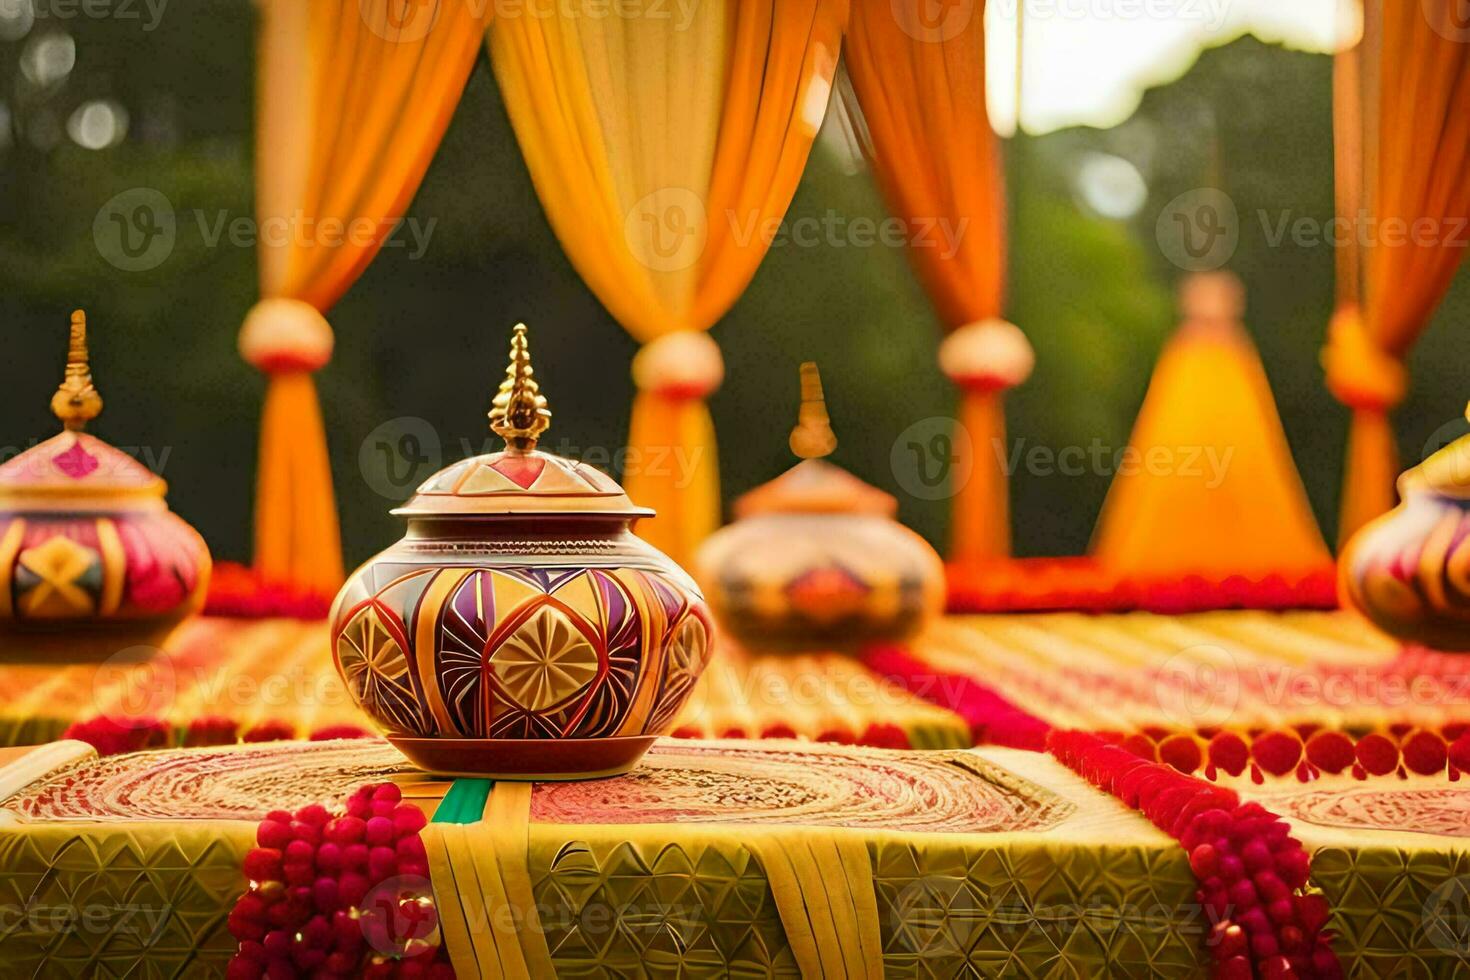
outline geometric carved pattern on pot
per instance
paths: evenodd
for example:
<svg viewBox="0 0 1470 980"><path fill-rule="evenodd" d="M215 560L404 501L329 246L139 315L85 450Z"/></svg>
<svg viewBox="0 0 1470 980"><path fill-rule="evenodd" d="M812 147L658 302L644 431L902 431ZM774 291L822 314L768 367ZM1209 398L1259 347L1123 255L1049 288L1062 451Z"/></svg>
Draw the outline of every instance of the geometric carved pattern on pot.
<svg viewBox="0 0 1470 980"><path fill-rule="evenodd" d="M696 615L689 613L674 627L674 633L667 646L667 658L664 665L665 675L659 687L661 694L648 725L649 730L658 730L670 725L691 694L705 665L709 647L709 632L703 621Z"/></svg>
<svg viewBox="0 0 1470 980"><path fill-rule="evenodd" d="M598 650L589 638L591 627L566 608L548 601L537 605L512 633L500 642L487 658L497 691L510 709L539 715L582 694L597 677L601 664Z"/></svg>
<svg viewBox="0 0 1470 980"><path fill-rule="evenodd" d="M410 648L402 622L385 604L370 600L358 609L341 631L335 646L335 653L339 668L353 697L390 733L425 735L428 731L420 708L421 700L407 652Z"/></svg>

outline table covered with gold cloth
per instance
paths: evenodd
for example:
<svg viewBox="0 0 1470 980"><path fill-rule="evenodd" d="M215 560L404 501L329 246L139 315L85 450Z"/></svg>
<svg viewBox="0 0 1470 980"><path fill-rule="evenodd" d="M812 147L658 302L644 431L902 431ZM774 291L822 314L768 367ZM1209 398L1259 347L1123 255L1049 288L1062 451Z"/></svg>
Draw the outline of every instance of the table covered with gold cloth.
<svg viewBox="0 0 1470 980"><path fill-rule="evenodd" d="M71 741L8 754L0 771L0 944L15 975L189 976L222 974L237 946L227 923L247 886L246 861L266 812L340 797L361 784L392 779L432 820L422 831L439 923L433 937L458 976L728 975L882 976L1204 976L1211 923L1196 900L1189 855L1137 813L1086 783L1048 755L998 748L920 753L781 742L662 741L637 772L606 781L540 784L437 781L406 770L391 747L362 739L146 752L98 760L88 747ZM1331 907L1336 947L1349 976L1452 976L1470 967L1463 925L1470 869L1469 790L1437 777L1367 784L1266 784L1248 792L1283 814L1312 853L1312 882Z"/></svg>
<svg viewBox="0 0 1470 980"><path fill-rule="evenodd" d="M983 975L1086 975L1110 964L1135 976L1182 976L1197 969L1201 924L1189 909L1193 883L1186 858L1168 838L1043 755L1002 749L909 753L774 741L760 743L665 741L629 776L585 783L532 784L434 781L405 770L394 750L374 739L159 751L97 760L78 742L53 743L0 769L0 878L10 919L0 936L11 962L28 974L40 968L76 975L177 975L222 970L236 946L225 921L247 883L241 868L266 811L342 796L364 782L391 777L430 814L454 803L463 822L431 822L424 831L444 943L458 975L634 975L644 969L657 975L953 975L967 964ZM68 914L77 928L47 929L48 916Z"/></svg>

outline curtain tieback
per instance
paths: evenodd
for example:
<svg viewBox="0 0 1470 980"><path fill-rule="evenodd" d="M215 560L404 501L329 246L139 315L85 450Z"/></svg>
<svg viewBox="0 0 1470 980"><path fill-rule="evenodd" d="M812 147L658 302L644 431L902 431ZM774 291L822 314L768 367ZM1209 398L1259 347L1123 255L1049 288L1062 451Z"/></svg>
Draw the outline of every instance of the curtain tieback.
<svg viewBox="0 0 1470 980"><path fill-rule="evenodd" d="M1031 374L1035 360L1034 351L1024 334L1017 326L1004 320L993 318L970 323L949 333L939 347L939 361L941 369L955 384L964 389L985 392L1009 389L1023 383Z"/></svg>
<svg viewBox="0 0 1470 980"><path fill-rule="evenodd" d="M724 374L723 360L717 343L704 331L680 330L659 337L644 345L632 361L632 377L639 390L675 400L704 400L720 387Z"/></svg>
<svg viewBox="0 0 1470 980"><path fill-rule="evenodd" d="M1339 402L1351 408L1385 412L1399 404L1405 396L1408 382L1408 371L1400 359L1382 350L1371 338L1358 308L1344 307L1335 312L1329 324L1328 339L1321 356L1328 388Z"/></svg>
<svg viewBox="0 0 1470 980"><path fill-rule="evenodd" d="M243 359L268 374L318 370L330 361L334 345L333 331L323 315L316 307L304 301L286 298L270 298L259 301L247 314L238 338L238 348Z"/></svg>

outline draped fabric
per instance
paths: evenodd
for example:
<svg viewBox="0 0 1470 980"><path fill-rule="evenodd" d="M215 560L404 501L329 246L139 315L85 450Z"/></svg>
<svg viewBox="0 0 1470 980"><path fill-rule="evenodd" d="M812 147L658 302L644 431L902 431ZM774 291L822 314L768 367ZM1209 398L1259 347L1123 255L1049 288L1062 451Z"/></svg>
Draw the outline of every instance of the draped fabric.
<svg viewBox="0 0 1470 980"><path fill-rule="evenodd" d="M1244 298L1239 282L1226 272L1188 277L1181 290L1184 321L1160 357L1125 453L1120 459L1093 540L1092 556L1106 569L1142 579L1199 575L1218 581L1227 577L1301 576L1329 566L1331 561L1292 458L1259 355L1239 320Z"/></svg>
<svg viewBox="0 0 1470 980"><path fill-rule="evenodd" d="M255 528L255 567L264 581L331 595L343 580L340 539L323 423L312 373L330 360L334 337L322 314L352 285L395 229L427 169L476 59L490 5L464 0L437 0L405 6L393 0L260 0L256 159L261 302L248 314L239 339L242 355L269 376L260 439Z"/></svg>
<svg viewBox="0 0 1470 980"><path fill-rule="evenodd" d="M1453 0L1400 3L1366 2L1364 39L1357 53L1340 63L1336 85L1339 201L1359 199L1373 220L1365 235L1355 222L1348 225L1368 247L1343 259L1352 266L1339 270L1339 308L1330 329L1324 359L1329 389L1352 413L1339 536L1342 543L1365 522L1393 505L1392 479L1399 467L1388 412L1403 399L1408 384L1404 361L1447 290L1470 240L1470 183L1464 176L1470 157L1470 29ZM1361 298L1350 292L1361 275Z"/></svg>
<svg viewBox="0 0 1470 980"><path fill-rule="evenodd" d="M1003 391L1026 379L1034 357L1021 331L1001 320L1006 272L1005 216L1001 160L986 109L984 3L956 4L932 18L928 0L854 0L845 58L853 92L866 128L866 145L890 211L909 225L910 258L949 335L941 352L941 366L961 389L960 427L969 437L953 441L960 458L953 472L969 474L954 496L951 559L972 560L1007 557L1010 550L1008 482L1000 461L1006 459Z"/></svg>
<svg viewBox="0 0 1470 980"><path fill-rule="evenodd" d="M618 16L584 16L559 4L535 3L536 15L498 18L489 34L492 60L510 118L548 219L574 266L605 307L644 346L634 364L635 397L624 483L634 500L659 511L659 518L639 524L639 533L681 562L719 521L718 473L713 428L705 401L723 379L719 350L704 332L729 309L750 281L795 190L827 104L847 14L847 0L713 0L695 5L643 5Z"/></svg>

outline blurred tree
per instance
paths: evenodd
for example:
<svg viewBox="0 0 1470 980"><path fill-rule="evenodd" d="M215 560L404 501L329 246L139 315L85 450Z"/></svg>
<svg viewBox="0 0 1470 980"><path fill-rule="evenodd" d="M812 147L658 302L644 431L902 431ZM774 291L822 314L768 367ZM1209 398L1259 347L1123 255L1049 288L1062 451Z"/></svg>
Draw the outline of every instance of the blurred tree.
<svg viewBox="0 0 1470 980"><path fill-rule="evenodd" d="M200 0L166 7L161 21L39 17L20 38L0 30L0 312L6 342L0 440L8 456L53 432L46 401L60 374L67 311L85 305L92 316L97 380L109 406L96 431L163 467L175 507L202 529L220 557L246 558L261 380L234 353L238 323L255 296L255 257L247 235L232 240L230 222L251 217L252 10L240 0ZM1326 248L1270 247L1255 211L1331 217L1328 60L1244 40L1207 54L1177 83L1150 93L1132 120L1110 131L1069 130L1008 145L1014 250L1010 315L1034 340L1039 367L1011 402L1012 437L1023 453L1013 484L1017 552L1049 555L1083 550L1107 486L1107 472L1068 476L1023 462L1032 447L1123 446L1160 343L1171 327L1173 268L1156 245L1153 225L1162 206L1181 191L1220 179L1241 214L1241 242L1232 264L1250 287L1250 316L1319 516L1333 512L1345 421L1322 387L1316 356L1330 307L1332 257ZM339 352L321 379L349 561L367 557L399 532L386 510L409 492L383 483L377 445L428 432L411 450L429 465L483 450L490 442L485 418L511 324L525 319L556 415L551 448L615 467L632 389L626 368L635 348L573 274L539 208L487 66L480 66L410 215L428 244L419 257L405 230L333 312ZM728 381L711 403L720 427L726 492L731 498L791 464L785 438L798 406L797 363L820 361L840 445L834 460L900 497L903 519L942 543L948 503L910 494L894 446L905 429L953 410L934 358L940 332L900 249L873 241L866 229L886 216L869 178L825 142L814 155L783 232L744 298L716 330L727 359ZM130 272L111 264L110 225L93 226L115 196L140 187L163 194L177 224L172 251L154 267ZM1470 394L1454 373L1459 334L1435 327L1414 354L1420 378L1400 417L1406 447L1420 445ZM1081 159L1100 150L1131 160L1149 184L1149 200L1132 219L1101 218L1077 202L1076 175ZM103 150L82 149L65 134L70 114L92 99L115 100L128 114L126 138ZM75 62L63 77L37 89L20 68L38 36L72 36ZM1456 317L1470 300L1462 281L1438 319Z"/></svg>

